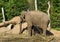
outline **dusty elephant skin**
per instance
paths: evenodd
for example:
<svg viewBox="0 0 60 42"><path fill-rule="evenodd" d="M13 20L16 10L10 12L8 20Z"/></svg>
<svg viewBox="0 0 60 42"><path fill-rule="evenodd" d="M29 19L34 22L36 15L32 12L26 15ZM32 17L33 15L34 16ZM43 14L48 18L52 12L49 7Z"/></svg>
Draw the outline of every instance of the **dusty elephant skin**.
<svg viewBox="0 0 60 42"><path fill-rule="evenodd" d="M22 20L27 22L28 24L29 35L31 36L32 34L32 26L36 26L37 27L42 28L43 32L43 35L46 36L46 32L48 25L50 21L50 19L46 13L39 11L27 11L29 12L25 11L23 11L22 10L21 15Z"/></svg>

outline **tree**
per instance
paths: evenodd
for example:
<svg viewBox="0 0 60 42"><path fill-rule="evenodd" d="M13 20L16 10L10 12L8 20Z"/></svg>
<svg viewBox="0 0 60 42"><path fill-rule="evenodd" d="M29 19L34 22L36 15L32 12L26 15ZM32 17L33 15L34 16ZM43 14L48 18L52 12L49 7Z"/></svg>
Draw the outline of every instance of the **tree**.
<svg viewBox="0 0 60 42"><path fill-rule="evenodd" d="M51 21L52 19L51 24L52 28L60 28L60 25L59 27L60 23L60 0L52 0L54 1L51 0Z"/></svg>
<svg viewBox="0 0 60 42"><path fill-rule="evenodd" d="M50 1L48 1L48 8L47 12L49 17L50 17ZM50 27L51 23L51 21L48 26L48 30L50 30L51 26Z"/></svg>
<svg viewBox="0 0 60 42"><path fill-rule="evenodd" d="M35 0L35 10L37 10L37 0Z"/></svg>
<svg viewBox="0 0 60 42"><path fill-rule="evenodd" d="M35 9L34 6L34 0L27 0L28 6L29 11L30 10L34 10Z"/></svg>
<svg viewBox="0 0 60 42"><path fill-rule="evenodd" d="M36 0L0 0L0 21L1 23L3 18L2 15L1 7L3 7L5 11L5 14L6 20L9 20L14 17L20 15L20 13L21 11L29 9L30 10L35 10L34 1ZM52 21L51 22L51 27L54 28L60 28L60 0L51 0L51 10L50 17ZM44 12L47 13L48 5L47 4L48 0L37 0L37 4L38 8L37 6L38 10L39 10Z"/></svg>

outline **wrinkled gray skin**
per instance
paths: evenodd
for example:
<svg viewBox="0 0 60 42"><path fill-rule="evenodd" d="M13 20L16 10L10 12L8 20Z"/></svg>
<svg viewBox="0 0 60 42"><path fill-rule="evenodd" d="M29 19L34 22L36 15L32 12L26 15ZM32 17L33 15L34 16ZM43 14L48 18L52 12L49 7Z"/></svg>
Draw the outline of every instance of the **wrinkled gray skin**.
<svg viewBox="0 0 60 42"><path fill-rule="evenodd" d="M32 26L36 26L40 28L42 28L43 32L43 35L46 36L46 32L48 25L48 24L50 21L50 19L46 13L39 11L30 11L26 12L28 11L23 11L21 14L21 16L22 20L27 22L28 24L29 35L31 36L32 32L31 34Z"/></svg>

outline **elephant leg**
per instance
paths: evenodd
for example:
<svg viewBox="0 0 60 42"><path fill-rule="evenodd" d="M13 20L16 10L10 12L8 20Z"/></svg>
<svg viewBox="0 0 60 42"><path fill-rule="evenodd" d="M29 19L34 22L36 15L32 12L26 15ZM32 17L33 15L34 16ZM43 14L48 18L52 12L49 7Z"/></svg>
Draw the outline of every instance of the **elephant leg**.
<svg viewBox="0 0 60 42"><path fill-rule="evenodd" d="M28 35L31 36L32 36L32 23L28 21L28 33L29 31Z"/></svg>
<svg viewBox="0 0 60 42"><path fill-rule="evenodd" d="M43 25L43 36L46 36L47 25Z"/></svg>
<svg viewBox="0 0 60 42"><path fill-rule="evenodd" d="M32 29L32 35L35 35L34 29Z"/></svg>
<svg viewBox="0 0 60 42"><path fill-rule="evenodd" d="M46 36L46 29L43 29L43 36Z"/></svg>
<svg viewBox="0 0 60 42"><path fill-rule="evenodd" d="M28 35L31 36L32 36L32 31L31 27L28 27L28 33L29 31Z"/></svg>
<svg viewBox="0 0 60 42"><path fill-rule="evenodd" d="M20 33L19 34L23 33L22 32L22 23L20 23Z"/></svg>

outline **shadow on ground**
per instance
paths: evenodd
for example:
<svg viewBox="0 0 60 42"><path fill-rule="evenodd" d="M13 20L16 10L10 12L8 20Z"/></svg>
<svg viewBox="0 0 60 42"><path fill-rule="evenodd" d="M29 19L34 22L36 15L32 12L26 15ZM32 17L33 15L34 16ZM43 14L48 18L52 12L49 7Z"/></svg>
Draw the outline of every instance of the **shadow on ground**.
<svg viewBox="0 0 60 42"><path fill-rule="evenodd" d="M1 34L0 38L0 42L55 42L54 35L54 34L47 30L46 35L48 36L46 38L41 35L39 34L41 34L43 30L39 28L37 29L38 28L33 26L32 29L34 30L35 34L36 34L38 35L34 35L30 37L23 37L23 35L13 35L11 34L7 35L9 34L5 34L2 36ZM22 33L23 32L28 29L27 28L23 29Z"/></svg>
<svg viewBox="0 0 60 42"><path fill-rule="evenodd" d="M33 29L35 34L40 34L40 36L43 32L44 31L40 28L38 28L34 26L32 27L32 31ZM55 35L53 33L47 30L46 31L46 35L48 36ZM25 27L22 31L22 33L26 30L28 29L26 28Z"/></svg>

